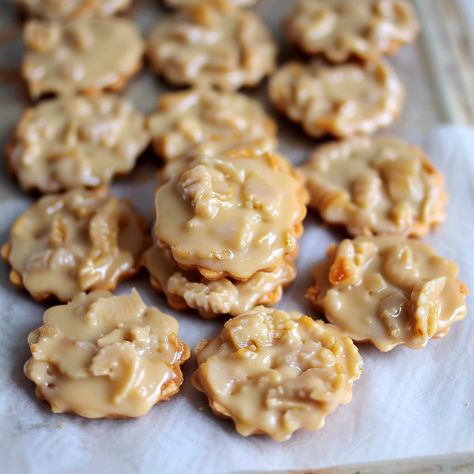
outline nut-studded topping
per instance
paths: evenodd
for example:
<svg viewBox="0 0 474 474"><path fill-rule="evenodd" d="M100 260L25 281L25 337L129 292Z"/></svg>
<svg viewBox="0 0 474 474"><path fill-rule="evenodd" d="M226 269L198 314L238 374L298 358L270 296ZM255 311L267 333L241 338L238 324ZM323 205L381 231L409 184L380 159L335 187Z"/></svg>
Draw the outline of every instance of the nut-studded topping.
<svg viewBox="0 0 474 474"><path fill-rule="evenodd" d="M306 52L312 54L322 54L332 62L344 62L354 56L364 60L376 60L382 55L395 53L401 45L414 41L418 31L418 25L414 11L409 2L404 0L299 0L285 22L286 30L289 40Z"/></svg>
<svg viewBox="0 0 474 474"><path fill-rule="evenodd" d="M149 117L148 126L152 136L155 151L167 161L182 157L190 153L197 145L209 142L217 142L222 147L262 140L264 148L268 150L274 148L276 141L276 126L272 119L266 115L259 103L242 94L220 92L210 89L194 89L189 91L166 94L160 97L156 112Z"/></svg>
<svg viewBox="0 0 474 474"><path fill-rule="evenodd" d="M224 4L228 4L233 5L239 7L249 7L255 4L258 0L204 0L210 3L217 4L219 3ZM180 8L198 4L203 2L203 0L162 0L167 6L175 8Z"/></svg>
<svg viewBox="0 0 474 474"><path fill-rule="evenodd" d="M202 342L197 351L198 368L193 375L192 381L196 388L207 395L211 408L217 415L232 418L239 433L245 436L256 434L266 434L279 441L287 439L298 429L316 430L322 427L326 416L335 410L337 405L351 402L353 382L359 378L362 367L362 360L353 342L337 328L294 311L289 313L260 306L226 322L220 335L215 340Z"/></svg>
<svg viewBox="0 0 474 474"><path fill-rule="evenodd" d="M30 93L34 98L48 93L61 94L72 94L76 92L91 94L107 89L116 90L122 88L126 82L141 66L144 44L137 28L131 21L117 18L91 18L63 22L31 21L25 25L24 38L28 50L23 67L23 75L27 82Z"/></svg>
<svg viewBox="0 0 474 474"><path fill-rule="evenodd" d="M308 161L301 169L307 180L307 186L310 193L310 206L318 210L324 220L332 224L343 224L352 235L372 233L397 233L407 236L422 236L428 233L430 229L444 220L445 214L445 205L447 197L442 177L426 157L421 150L396 139L387 137L375 138L360 137L319 147L310 157Z"/></svg>
<svg viewBox="0 0 474 474"><path fill-rule="evenodd" d="M38 17L51 20L65 20L79 17L92 16L110 16L126 9L131 4L131 0L16 0L17 3L29 13Z"/></svg>
<svg viewBox="0 0 474 474"><path fill-rule="evenodd" d="M18 125L12 140L7 149L10 169L17 177L23 189L37 189L43 192L55 192L81 186L93 187L110 182L115 174L124 174L132 169L138 156L148 144L149 136L145 128L145 118L127 101L113 95L103 94L95 97L84 97L58 98L42 102L24 113Z"/></svg>
<svg viewBox="0 0 474 474"><path fill-rule="evenodd" d="M293 62L285 65L272 76L269 87L270 97L275 106L292 120L301 124L309 135L317 137L328 134L343 138L358 134L369 134L381 127L391 124L399 113L404 95L402 85L393 69L385 62L380 61L375 63L360 64L352 63L342 65L330 66L314 62L308 65Z"/></svg>
<svg viewBox="0 0 474 474"><path fill-rule="evenodd" d="M237 9L221 2L209 3L200 2L185 8L170 18L158 24L152 31L148 40L148 56L153 68L170 82L179 85L206 84L226 90L238 89L243 86L253 86L259 83L263 77L274 69L276 52L276 48L268 30L254 13Z"/></svg>
<svg viewBox="0 0 474 474"><path fill-rule="evenodd" d="M301 222L305 214L306 193L299 176L285 159L277 155L250 150L224 153L218 156L197 158L181 173L158 189L155 200L157 218L155 226L155 234L161 247L170 249L174 260L184 269L198 269L205 278L212 280L228 276L244 281L259 271L273 270L278 266L284 256L296 252L296 240L302 232Z"/></svg>
<svg viewBox="0 0 474 474"><path fill-rule="evenodd" d="M316 307L324 312L328 320L357 341L369 341L382 351L388 351L401 343L415 349L425 346L429 339L445 336L454 322L463 318L467 312L465 301L468 289L457 279L458 269L456 264L435 254L431 247L421 242L396 236L380 236L376 237L359 237L353 240L345 240L337 246L330 247L325 261L316 266L314 271L315 285L309 289L308 296ZM355 256L363 254L364 258L359 258L359 265L354 266ZM341 278L333 277L343 274Z"/></svg>
<svg viewBox="0 0 474 474"><path fill-rule="evenodd" d="M114 289L118 281L133 275L137 270L141 255L147 245L146 224L130 203L113 198L104 187L93 191L75 190L59 195L49 195L44 197L18 218L12 229L10 242L4 246L2 252L4 257L12 267L11 281L19 287L23 287L37 300L43 300L54 297L62 301L70 301L78 292L96 289Z"/></svg>
<svg viewBox="0 0 474 474"><path fill-rule="evenodd" d="M176 309L184 309L191 308L196 309L203 318L209 319L228 314L233 316L249 310L258 305L263 304L270 306L274 304L281 298L282 288L290 283L297 275L293 261L287 257L276 269L270 272L257 272L245 281L237 281L230 278L222 278L212 281L207 280L198 272L181 270L172 259L168 252L154 246L144 254L144 264L150 273L151 283L159 291L166 295L169 305Z"/></svg>
<svg viewBox="0 0 474 474"><path fill-rule="evenodd" d="M47 400L54 413L70 412L89 418L119 418L138 417L147 413L153 405L172 396L178 392L183 380L180 366L189 356L189 349L178 337L178 324L176 320L153 307L146 307L136 290L132 290L131 294L115 296L105 291L96 291L89 294L79 294L69 304L50 308L44 315L44 325L32 332L28 338L32 356L25 365L25 375L36 384L36 393L39 398Z"/></svg>

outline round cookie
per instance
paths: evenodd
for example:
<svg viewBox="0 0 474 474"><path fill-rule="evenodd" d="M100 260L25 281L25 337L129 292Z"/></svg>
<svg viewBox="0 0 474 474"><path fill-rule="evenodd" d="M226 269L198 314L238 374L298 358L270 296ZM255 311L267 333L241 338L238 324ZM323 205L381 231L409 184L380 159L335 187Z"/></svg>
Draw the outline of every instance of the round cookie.
<svg viewBox="0 0 474 474"><path fill-rule="evenodd" d="M346 239L336 246L331 246L328 250L327 258L314 269L315 285L308 290L307 295L317 309L323 311L327 319L356 341L369 341L382 351L388 351L401 344L415 349L424 347L431 338L439 338L445 336L454 322L464 318L467 312L465 300L467 293L467 287L458 280L458 267L454 262L438 256L430 246L420 241L407 239L399 236L377 236L373 237L359 237L353 240Z"/></svg>
<svg viewBox="0 0 474 474"><path fill-rule="evenodd" d="M12 268L10 279L16 286L26 289L36 301L42 301L53 297L64 302L69 301L80 292L101 289L113 290L119 281L133 276L139 268L141 256L149 243L146 221L137 214L132 204L124 200L119 200L109 194L106 188L98 188L94 190L75 189L60 195L46 195L20 216L12 227L10 240L2 249L2 255Z"/></svg>
<svg viewBox="0 0 474 474"><path fill-rule="evenodd" d="M211 408L216 415L232 419L240 435L266 434L279 441L287 440L297 429L319 430L324 424L325 418L340 405L351 402L353 382L359 378L363 364L357 349L350 338L346 336L336 327L313 319L296 311L286 312L261 306L227 321L222 331L215 339L203 342L196 348L198 367L191 379L195 387L206 394Z"/></svg>
<svg viewBox="0 0 474 474"><path fill-rule="evenodd" d="M69 304L52 307L44 313L44 325L30 333L28 340L32 356L26 363L24 369L25 375L36 384L36 395L49 403L54 413L72 413L88 418L127 418L143 416L156 404L168 399L178 392L183 381L183 377L180 367L190 356L189 348L178 337L178 322L155 307L147 307L135 289L130 294L117 296L105 291L96 291L88 294L80 293Z"/></svg>
<svg viewBox="0 0 474 474"><path fill-rule="evenodd" d="M87 16L111 16L127 9L131 4L133 0L61 0L57 1L37 0L16 0L16 3L29 14L45 19L58 21Z"/></svg>
<svg viewBox="0 0 474 474"><path fill-rule="evenodd" d="M9 167L24 190L36 189L42 192L55 192L82 186L93 187L110 183L116 174L126 174L132 170L138 157L148 144L149 135L145 127L145 117L135 109L131 103L110 93L91 97L79 96L58 98L44 101L26 110L21 118L6 152Z"/></svg>
<svg viewBox="0 0 474 474"><path fill-rule="evenodd" d="M206 280L200 273L195 271L188 272L181 270L171 257L168 251L164 251L157 246L153 246L144 254L143 263L149 272L152 286L158 291L165 294L169 305L174 309L183 310L190 308L195 309L202 318L213 319L223 315L235 316L249 310L258 305L272 306L281 299L283 288L289 285L296 276L296 270L293 260L289 258L283 260L281 264L274 270L270 272L257 272L245 281L237 281L230 278L222 278L212 281Z"/></svg>
<svg viewBox="0 0 474 474"><path fill-rule="evenodd" d="M324 221L330 224L344 225L351 235L387 233L396 233L406 236L422 237L444 220L447 197L443 178L420 149L390 137L358 137L321 146L315 150L301 169L306 178L306 183L310 196L310 206L319 212Z"/></svg>
<svg viewBox="0 0 474 474"><path fill-rule="evenodd" d="M202 85L213 86L225 90L233 90L245 86L255 86L275 68L276 46L267 28L253 12L240 10L221 3L211 4L199 3L187 7L158 24L151 32L148 39L147 54L152 67L157 74L161 75L169 82L176 85Z"/></svg>
<svg viewBox="0 0 474 474"><path fill-rule="evenodd" d="M272 271L279 265L284 257L297 251L296 239L303 233L302 220L306 213L307 194L300 176L283 157L270 153L263 153L253 149L249 149L212 156L203 156L195 159L183 172L164 184L157 190L155 199L156 219L154 233L158 245L171 251L173 260L184 270L197 270L208 280L230 277L239 280L246 280L259 271Z"/></svg>
<svg viewBox="0 0 474 474"><path fill-rule="evenodd" d="M399 114L404 97L403 87L395 72L389 64L383 61L363 64L351 63L340 65L326 65L315 61L307 65L295 62L288 63L280 68L272 77L269 83L270 98L275 107L293 121L301 124L306 133L311 136L318 137L328 134L341 138L345 138L358 134L370 134L382 127L390 125Z"/></svg>
<svg viewBox="0 0 474 474"><path fill-rule="evenodd" d="M25 25L24 35L27 51L22 68L22 74L27 83L30 95L35 98L45 94L70 95L78 92L86 94L96 94L103 90L120 90L133 75L141 68L144 45L137 26L130 20L119 18L87 18L62 22L30 21Z"/></svg>
<svg viewBox="0 0 474 474"><path fill-rule="evenodd" d="M417 35L419 28L414 9L407 0L298 0L289 15L285 20L284 24L289 41L308 54L321 54L330 61L339 63L355 57L364 61L374 61L387 54L393 54L403 45L413 42Z"/></svg>
<svg viewBox="0 0 474 474"><path fill-rule="evenodd" d="M197 88L181 92L168 93L161 96L156 111L148 117L148 128L151 133L154 151L166 161L170 161L185 156L198 145L208 142L216 142L222 147L230 146L235 143L248 143L258 140L262 141L265 149L269 150L276 147L276 124L264 111L260 103L242 94L231 92L221 92L206 88Z"/></svg>

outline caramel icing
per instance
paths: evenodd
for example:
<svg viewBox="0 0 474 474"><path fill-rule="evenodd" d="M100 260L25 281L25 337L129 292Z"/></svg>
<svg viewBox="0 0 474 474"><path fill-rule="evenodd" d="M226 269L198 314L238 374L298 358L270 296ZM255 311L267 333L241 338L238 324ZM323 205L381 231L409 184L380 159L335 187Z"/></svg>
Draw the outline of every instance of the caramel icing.
<svg viewBox="0 0 474 474"><path fill-rule="evenodd" d="M16 0L17 3L29 13L36 16L50 20L65 20L78 17L91 16L110 16L127 9L130 5L132 0Z"/></svg>
<svg viewBox="0 0 474 474"><path fill-rule="evenodd" d="M221 3L212 4L200 2L189 6L157 25L151 32L148 41L148 56L153 68L169 82L179 85L205 84L228 90L237 89L243 86L253 86L259 83L263 77L275 68L276 46L267 28L255 14L249 11L240 10Z"/></svg>
<svg viewBox="0 0 474 474"><path fill-rule="evenodd" d="M10 241L2 250L2 254L12 268L10 276L12 282L18 286L23 287L37 300L44 300L53 296L62 301L69 301L78 293L95 289L114 289L118 281L133 275L138 269L140 256L147 246L146 224L128 201L121 201L110 195L105 188L98 188L92 191L77 189L63 194L45 196L19 217L12 228Z"/></svg>
<svg viewBox="0 0 474 474"><path fill-rule="evenodd" d="M414 41L419 29L418 24L414 10L407 0L299 0L295 5L289 16L285 21L286 30L289 40L297 45L304 51L311 54L322 54L332 62L343 62L354 56L364 60L376 60L382 55L395 53L401 45Z"/></svg>
<svg viewBox="0 0 474 474"><path fill-rule="evenodd" d="M207 395L211 407L215 414L233 419L238 432L243 435L266 434L279 441L286 440L298 429L318 430L324 425L325 417L336 409L339 404L345 404L351 402L353 382L359 378L363 363L356 347L350 339L334 326L313 319L296 311L287 312L260 306L226 322L219 336L210 341L203 341L197 350L198 369L193 373L192 384Z"/></svg>
<svg viewBox="0 0 474 474"><path fill-rule="evenodd" d="M235 316L249 310L258 305L264 304L268 306L276 303L281 298L282 288L294 280L296 273L295 266L291 258L285 259L276 269L270 272L257 272L245 281L236 281L230 278L222 278L212 281L207 280L198 272L187 272L180 269L168 253L157 246L153 246L144 254L144 265L150 273L152 285L166 295L169 305L176 309L184 309L191 308L196 309L203 318L210 319L227 314Z"/></svg>
<svg viewBox="0 0 474 474"><path fill-rule="evenodd" d="M17 177L23 189L38 189L43 192L54 192L81 186L93 187L110 182L115 174L125 174L133 168L139 155L148 144L149 135L145 128L145 118L127 101L111 94L103 94L93 97L63 97L42 102L38 105L29 109L23 114L7 152L10 168Z"/></svg>
<svg viewBox="0 0 474 474"><path fill-rule="evenodd" d="M154 307L147 307L135 289L129 294L117 297L106 291L96 291L87 295L83 293L76 296L69 304L52 307L44 313L44 325L29 334L28 341L32 355L25 365L25 375L36 384L36 393L39 398L47 400L54 413L70 412L88 418L121 418L138 417L147 413L153 405L172 396L179 391L183 378L180 367L189 357L189 349L178 337L178 322Z"/></svg>
<svg viewBox="0 0 474 474"><path fill-rule="evenodd" d="M274 122L264 111L260 103L242 94L231 92L221 92L205 88L199 88L181 92L169 93L160 97L157 109L148 119L148 125L153 141L154 150L167 161L174 160L188 154L198 145L216 141L223 147L238 143L260 140L264 142L265 149L273 149L276 144L276 126Z"/></svg>
<svg viewBox="0 0 474 474"><path fill-rule="evenodd" d="M315 267L314 273L315 284L308 292L308 296L318 309L322 310L330 322L334 324L356 341L369 341L382 351L389 351L401 343L413 349L424 347L429 339L445 336L454 322L464 318L467 312L465 300L467 293L467 287L457 279L459 267L453 262L439 256L426 243L397 236L378 236L374 237L359 237L353 240L344 240L337 246L331 246L325 261Z"/></svg>
<svg viewBox="0 0 474 474"><path fill-rule="evenodd" d="M307 65L294 62L288 63L280 68L270 80L269 89L270 98L274 105L292 120L301 124L308 135L318 137L328 133L341 138L359 134L369 134L384 126L390 125L399 114L404 95L403 87L394 70L386 62L380 61L375 63L360 64L354 63L332 66L325 65L314 62Z"/></svg>
<svg viewBox="0 0 474 474"><path fill-rule="evenodd" d="M306 177L306 182L311 197L310 205L319 211L324 220L333 224L343 224L352 235L375 233L397 233L413 236L422 236L428 233L432 227L442 222L445 216L445 205L447 197L444 186L443 178L420 150L394 138L386 137L375 138L361 137L321 146L315 150L301 170Z"/></svg>
<svg viewBox="0 0 474 474"><path fill-rule="evenodd" d="M217 156L205 156L197 158L180 174L160 187L155 197L156 217L154 232L160 246L170 249L173 258L181 268L198 270L206 278L212 280L228 276L244 281L259 271L272 270L278 266L284 256L295 252L297 247L296 240L302 233L302 221L306 212L306 194L299 176L285 159L278 155L250 150L230 152Z"/></svg>
<svg viewBox="0 0 474 474"><path fill-rule="evenodd" d="M47 93L68 94L79 92L90 94L106 89L119 90L126 82L141 66L144 47L138 28L132 21L119 18L88 18L61 22L31 21L26 24L24 32L24 39L28 49L23 66L23 75L27 82L30 93L34 98Z"/></svg>

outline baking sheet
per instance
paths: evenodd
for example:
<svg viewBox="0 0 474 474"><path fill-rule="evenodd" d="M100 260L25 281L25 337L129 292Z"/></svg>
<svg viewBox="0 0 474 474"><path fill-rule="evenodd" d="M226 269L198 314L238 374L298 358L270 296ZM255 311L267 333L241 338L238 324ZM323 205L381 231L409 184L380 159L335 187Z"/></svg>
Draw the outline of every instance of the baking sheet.
<svg viewBox="0 0 474 474"><path fill-rule="evenodd" d="M62 472L111 472L198 473L311 468L413 456L474 450L474 323L471 316L454 326L447 338L431 342L424 350L416 351L400 347L385 355L363 344L360 349L366 365L361 378L355 385L353 402L329 417L325 428L317 433L299 432L288 442L277 443L265 437L243 438L236 434L231 422L218 419L211 415L204 397L192 388L189 377L194 367L193 359L185 367L185 383L179 395L155 408L142 419L123 421L90 421L67 415L51 415L47 404L37 401L32 384L23 376L22 367L28 357L27 334L40 324L45 306L34 303L23 293L15 291L8 280L8 268L0 263L0 472ZM437 166L445 173L450 197L447 220L437 233L427 239L444 255L460 262L462 279L472 286L474 271L474 130L466 127L438 126L444 117L435 85L431 82L423 43L405 48L392 60L407 88L406 107L401 119L388 131L424 146ZM15 12L6 0L0 0L0 145L4 142L28 101L17 74L22 52ZM318 221L311 212L305 223L305 233L302 239L297 281L286 293L279 307L315 313L302 296L311 282L310 272L313 265L322 258L328 244L343 237L321 228ZM146 301L174 314L180 322L182 338L191 346L220 330L221 322L201 320L191 312L179 313L168 310L164 300L149 287L146 274L120 285L121 293L137 286ZM146 155L130 178L120 180L112 187L115 194L130 197L151 220L155 170L159 162ZM23 195L12 180L3 172L0 181L0 241L6 241L13 221L32 201L32 197ZM279 118L281 150L295 163L301 162L316 143L301 133L297 127ZM167 88L145 71L129 85L126 92L144 112L152 111L156 97ZM281 0L262 0L256 7L282 43L279 21L291 3ZM132 12L145 32L163 12L153 1L142 1ZM265 86L250 94L266 102ZM290 53L283 46L282 59ZM472 307L472 296L467 303Z"/></svg>

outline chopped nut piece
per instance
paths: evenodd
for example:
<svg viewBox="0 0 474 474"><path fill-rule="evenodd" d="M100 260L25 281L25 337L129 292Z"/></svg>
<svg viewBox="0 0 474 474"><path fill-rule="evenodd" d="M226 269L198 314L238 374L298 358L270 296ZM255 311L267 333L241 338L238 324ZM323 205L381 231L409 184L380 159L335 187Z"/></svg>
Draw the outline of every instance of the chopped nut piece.
<svg viewBox="0 0 474 474"><path fill-rule="evenodd" d="M364 60L377 60L381 55L393 54L403 45L414 41L419 29L414 10L409 2L404 0L298 0L285 22L287 35L290 41L308 54L322 54L332 62L344 62L354 56Z"/></svg>
<svg viewBox="0 0 474 474"><path fill-rule="evenodd" d="M11 231L11 240L7 246L3 256L13 269L12 282L18 286L23 287L38 301L53 297L65 302L70 300L78 293L95 289L114 289L118 281L133 275L137 271L141 255L147 245L146 224L142 218L138 216L130 203L113 198L104 187L91 191L76 189L63 194L45 196L18 218Z"/></svg>
<svg viewBox="0 0 474 474"><path fill-rule="evenodd" d="M379 236L375 237L359 237L352 240L345 240L337 246L330 247L327 258L314 269L315 284L308 291L307 296L318 310L322 310L328 320L357 341L369 341L382 351L388 351L398 345L403 344L414 349L424 347L430 339L445 336L454 322L465 318L467 288L457 278L459 269L455 263L436 255L433 249L425 243L396 236ZM332 278L332 269L340 257L348 253L348 248L368 246L373 250L358 269L357 278L352 278L349 282Z"/></svg>
<svg viewBox="0 0 474 474"><path fill-rule="evenodd" d="M189 348L177 338L178 324L176 320L155 308L145 306L136 290L132 290L130 295L117 296L105 291L96 291L89 294L79 294L69 304L50 308L44 315L44 325L30 334L28 340L33 355L24 366L25 375L36 384L37 398L48 400L54 413L71 412L87 418L119 418L138 417L147 413L153 405L169 398L179 391L183 378L180 367L190 356Z"/></svg>
<svg viewBox="0 0 474 474"><path fill-rule="evenodd" d="M371 134L381 127L390 125L399 114L404 95L402 84L389 64L382 61L364 64L353 63L331 66L314 62L307 65L294 62L288 63L280 68L272 77L269 84L270 98L274 105L290 119L302 125L306 133L315 137L330 134L340 138L350 137L359 134Z"/></svg>
<svg viewBox="0 0 474 474"><path fill-rule="evenodd" d="M314 320L295 311L287 313L283 311L259 306L228 321L219 335L211 341L203 341L196 350L198 366L192 377L193 386L207 395L211 408L216 415L227 417L234 421L237 430L241 435L266 434L279 441L287 439L298 429L316 430L322 427L326 416L334 411L339 404L350 403L353 382L359 378L362 368L362 360L353 342L334 326Z"/></svg>
<svg viewBox="0 0 474 474"><path fill-rule="evenodd" d="M447 196L442 176L428 160L422 151L394 138L386 137L371 138L367 137L359 137L322 146L316 149L301 169L307 180L307 184L310 195L310 206L318 210L324 220L332 224L343 224L351 235L390 233L421 237L444 220Z"/></svg>

